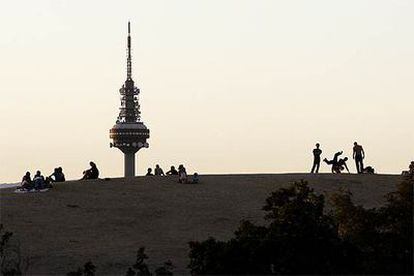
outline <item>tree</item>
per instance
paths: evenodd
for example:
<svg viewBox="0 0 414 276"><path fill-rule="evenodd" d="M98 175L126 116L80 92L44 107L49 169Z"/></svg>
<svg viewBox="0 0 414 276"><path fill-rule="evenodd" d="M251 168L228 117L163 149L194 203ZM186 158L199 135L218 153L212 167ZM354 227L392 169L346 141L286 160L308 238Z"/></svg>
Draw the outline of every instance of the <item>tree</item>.
<svg viewBox="0 0 414 276"><path fill-rule="evenodd" d="M5 231L2 224L0 224L0 274L7 276L21 275L28 269L30 265L30 259L27 257L23 258L20 249L20 244L18 240L14 238L13 232Z"/></svg>
<svg viewBox="0 0 414 276"><path fill-rule="evenodd" d="M353 261L351 247L342 243L337 234L337 228L331 217L324 214L324 196L315 194L305 181L296 182L288 188L283 188L273 193L266 200L266 205L262 208L266 212L265 219L270 222L268 226L257 226L248 221L243 221L235 233L235 237L227 242L216 241L213 237L203 242L190 242L190 263L189 267L194 274L311 274L346 273L350 272L350 265Z"/></svg>
<svg viewBox="0 0 414 276"><path fill-rule="evenodd" d="M248 221L242 221L233 238L228 241L218 241L211 237L203 242L190 242L190 267L192 274L374 274L412 274L413 254L412 236L413 180L407 178L398 188L396 192L387 195L387 204L381 208L366 209L352 203L352 193L345 191L340 192L330 197L334 209L329 212L325 210L325 197L314 193L305 181L297 182L287 188L282 188L270 194L263 209L266 213L265 218L269 223L265 226L258 226Z"/></svg>

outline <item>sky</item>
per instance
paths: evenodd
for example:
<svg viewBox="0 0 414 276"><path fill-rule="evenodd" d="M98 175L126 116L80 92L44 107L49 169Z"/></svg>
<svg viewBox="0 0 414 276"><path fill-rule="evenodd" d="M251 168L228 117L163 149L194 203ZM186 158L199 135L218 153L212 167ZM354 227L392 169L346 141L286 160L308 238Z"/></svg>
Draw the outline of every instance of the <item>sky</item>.
<svg viewBox="0 0 414 276"><path fill-rule="evenodd" d="M355 1L241 0L168 0L137 1L60 0L12 1L0 0L0 123L0 183L19 181L25 172L39 169L47 175L60 165L69 179L79 179L91 159L97 164L103 177L118 177L123 175L123 158L120 151L109 147L109 129L114 125L120 104L119 90L126 77L126 47L127 21L131 20L133 56L133 79L141 90L140 101L143 121L151 130L150 147L139 151L137 162L139 175L159 163L165 170L171 165L185 164L189 173L269 173L308 172L312 164L312 150L316 142L321 143L322 156L330 159L336 151L343 150L346 156L351 157L353 141L357 141L364 147L366 154L365 164L373 166L379 173L400 173L414 158L414 67L414 1L362 0ZM321 173L330 171L328 166L322 164ZM355 173L353 162L348 164Z"/></svg>

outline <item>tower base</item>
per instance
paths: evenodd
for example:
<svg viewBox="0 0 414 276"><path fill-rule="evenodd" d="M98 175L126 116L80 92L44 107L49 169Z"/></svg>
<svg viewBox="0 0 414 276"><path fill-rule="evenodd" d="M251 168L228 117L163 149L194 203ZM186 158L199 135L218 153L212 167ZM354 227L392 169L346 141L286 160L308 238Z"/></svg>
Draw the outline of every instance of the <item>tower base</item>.
<svg viewBox="0 0 414 276"><path fill-rule="evenodd" d="M124 177L135 177L135 153L124 153Z"/></svg>

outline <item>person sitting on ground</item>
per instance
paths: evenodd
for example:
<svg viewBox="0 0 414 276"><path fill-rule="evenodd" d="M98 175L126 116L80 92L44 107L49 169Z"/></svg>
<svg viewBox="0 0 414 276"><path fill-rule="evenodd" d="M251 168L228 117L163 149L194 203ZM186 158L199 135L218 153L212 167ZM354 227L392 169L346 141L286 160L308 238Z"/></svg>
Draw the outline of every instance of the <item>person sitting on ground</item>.
<svg viewBox="0 0 414 276"><path fill-rule="evenodd" d="M327 158L324 158L323 160L326 164L331 165L332 165L331 170L332 173L336 173L337 172L338 158L339 156L343 154L343 151L341 151L336 153L335 152L334 158L331 160L327 160Z"/></svg>
<svg viewBox="0 0 414 276"><path fill-rule="evenodd" d="M373 167L372 166L368 166L364 168L363 171L364 174L375 174L375 171Z"/></svg>
<svg viewBox="0 0 414 276"><path fill-rule="evenodd" d="M157 164L154 171L155 176L165 176L164 172L163 172L162 168L159 168L161 167Z"/></svg>
<svg viewBox="0 0 414 276"><path fill-rule="evenodd" d="M29 190L33 188L30 172L25 172L27 173L23 176L21 184L21 188L24 189Z"/></svg>
<svg viewBox="0 0 414 276"><path fill-rule="evenodd" d="M411 161L410 165L409 166L409 175L412 179L414 176L414 161Z"/></svg>
<svg viewBox="0 0 414 276"><path fill-rule="evenodd" d="M170 171L169 171L165 174L170 175L178 175L178 171L176 170L174 166L171 166Z"/></svg>
<svg viewBox="0 0 414 276"><path fill-rule="evenodd" d="M61 167L57 167L59 168L55 168L53 173L47 178L49 178L51 182L63 182L65 181L65 177L63 173L63 171Z"/></svg>
<svg viewBox="0 0 414 276"><path fill-rule="evenodd" d="M33 185L36 190L40 190L44 188L45 184L45 180L44 176L42 176L40 171L38 170L35 175L33 179Z"/></svg>
<svg viewBox="0 0 414 276"><path fill-rule="evenodd" d="M148 167L146 176L153 176L152 170L153 169L149 168Z"/></svg>
<svg viewBox="0 0 414 276"><path fill-rule="evenodd" d="M179 183L181 183L186 184L187 182L187 173L185 167L181 164L178 169Z"/></svg>
<svg viewBox="0 0 414 276"><path fill-rule="evenodd" d="M89 164L91 167L90 169L86 170L83 172L83 176L82 180L97 179L98 179L99 175L99 171L95 163L91 161Z"/></svg>
<svg viewBox="0 0 414 276"><path fill-rule="evenodd" d="M190 183L194 184L198 184L199 182L199 177L198 173L194 173L193 175L192 182Z"/></svg>

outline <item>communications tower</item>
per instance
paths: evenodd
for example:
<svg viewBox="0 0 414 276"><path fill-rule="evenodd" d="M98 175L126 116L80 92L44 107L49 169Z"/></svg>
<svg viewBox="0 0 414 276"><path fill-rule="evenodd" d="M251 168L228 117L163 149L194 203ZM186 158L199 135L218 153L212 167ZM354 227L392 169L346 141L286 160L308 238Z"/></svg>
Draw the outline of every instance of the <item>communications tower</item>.
<svg viewBox="0 0 414 276"><path fill-rule="evenodd" d="M149 130L140 119L140 107L138 97L140 90L136 87L132 78L131 40L130 31L130 22L128 22L127 53L127 79L119 91L121 95L121 105L119 115L115 124L110 131L110 138L112 141L109 147L115 147L121 150L124 155L124 177L131 177L135 176L135 155L140 148L149 148L149 144L145 141L149 138Z"/></svg>

